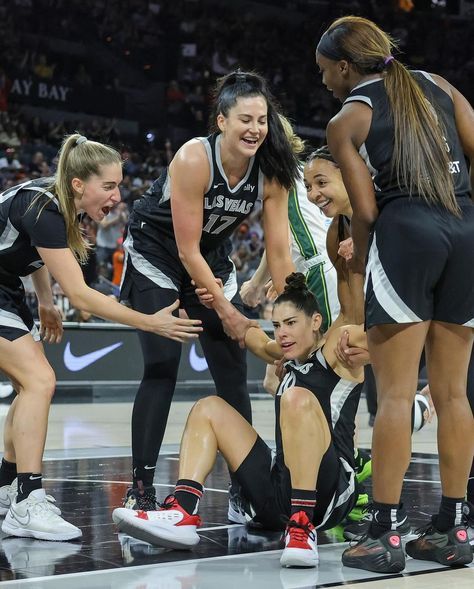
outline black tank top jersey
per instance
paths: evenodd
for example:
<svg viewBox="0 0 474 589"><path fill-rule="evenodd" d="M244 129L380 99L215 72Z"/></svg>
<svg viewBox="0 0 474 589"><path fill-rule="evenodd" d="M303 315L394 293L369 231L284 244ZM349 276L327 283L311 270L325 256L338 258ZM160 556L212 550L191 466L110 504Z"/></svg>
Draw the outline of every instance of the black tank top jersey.
<svg viewBox="0 0 474 589"><path fill-rule="evenodd" d="M202 136L198 138L205 148L210 166L210 180L204 198L204 208L203 225L200 248L203 253L214 249L228 237L252 211L257 201L263 199L264 176L258 165L258 155L251 158L245 175L242 179L234 188L230 188L222 164L220 154L221 134L214 134L206 138ZM165 170L158 180L156 180L144 196L134 204L134 214L149 224L166 237L174 239L174 235L170 199L170 180L168 170Z"/></svg>
<svg viewBox="0 0 474 589"><path fill-rule="evenodd" d="M330 429L336 450L350 465L354 466L354 442L355 420L361 392L362 384L343 379L337 375L327 363L321 350L316 350L304 364L292 360L285 363L286 373L280 384L275 397L276 429L276 446L277 460L284 463L280 425L280 403L283 392L289 388L296 386L308 389L316 396L322 408Z"/></svg>
<svg viewBox="0 0 474 589"><path fill-rule="evenodd" d="M16 289L21 286L20 276L25 276L34 272L44 265L38 253L36 247L55 248L68 248L65 221L59 209L59 203L56 197L47 189L52 183L53 178L42 178L35 180L29 181L8 189L0 195L0 286ZM37 199L31 207L32 201L39 196Z"/></svg>
<svg viewBox="0 0 474 589"><path fill-rule="evenodd" d="M398 186L396 179L391 176L391 164L394 141L394 129L388 99L382 78L362 83L353 89L344 103L357 102L362 102L373 108L372 120L368 136L359 151L366 163L372 175L376 192L376 197L379 208L396 198L408 196L408 191ZM422 71L410 71L421 87L426 97L435 108L436 112L441 114L446 132L446 142L449 149L450 171L453 177L455 192L456 196L464 196L470 194L470 183L469 174L464 155L455 125L453 101L445 91L438 86L431 75Z"/></svg>

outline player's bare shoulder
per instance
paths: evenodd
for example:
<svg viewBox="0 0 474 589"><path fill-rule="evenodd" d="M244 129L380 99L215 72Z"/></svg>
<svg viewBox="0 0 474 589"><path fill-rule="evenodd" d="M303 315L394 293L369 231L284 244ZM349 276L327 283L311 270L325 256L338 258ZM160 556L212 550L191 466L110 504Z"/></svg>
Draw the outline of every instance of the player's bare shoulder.
<svg viewBox="0 0 474 589"><path fill-rule="evenodd" d="M194 179L194 182L198 184L207 185L210 175L210 167L205 147L199 139L193 138L182 145L176 153L169 167L171 178L175 177Z"/></svg>

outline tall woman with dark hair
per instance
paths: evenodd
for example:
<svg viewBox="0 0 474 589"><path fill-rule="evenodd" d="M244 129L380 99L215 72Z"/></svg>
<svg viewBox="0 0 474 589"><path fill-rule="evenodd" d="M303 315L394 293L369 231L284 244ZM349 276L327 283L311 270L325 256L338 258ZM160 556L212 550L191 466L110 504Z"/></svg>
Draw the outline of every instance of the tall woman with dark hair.
<svg viewBox="0 0 474 589"><path fill-rule="evenodd" d="M132 213L124 246L127 256L121 295L137 310L157 310L167 305L178 296L189 316L202 319L203 327L201 342L218 394L250 422L251 410L247 389L245 351L241 347L249 321L241 312L234 267L229 258L231 247L229 236L251 212L259 200L263 203L263 219L269 267L276 289L283 290L284 278L293 269L288 247L287 195L297 171L298 163L284 132L272 97L264 80L254 73L234 72L222 78L217 87L211 119L211 136L191 139L180 148L169 167L136 204ZM137 509L155 508L154 473L175 387L181 349L180 345L139 331L144 360L144 375L136 397L132 419L133 488L128 490L126 506ZM213 310L200 304L194 292L193 280L198 287L206 288L213 296ZM223 291L215 282L216 276L225 284ZM238 513L230 512L232 521L240 521Z"/></svg>
<svg viewBox="0 0 474 589"><path fill-rule="evenodd" d="M345 565L383 572L395 572L404 568L404 556L398 532L394 528L404 475L410 460L410 416L421 353L425 346L430 389L438 417L438 439L442 493L441 508L423 534L405 547L411 557L437 561L450 566L471 563L472 556L461 517L463 500L474 448L474 423L466 395L467 370L473 342L474 312L474 207L465 155L471 160L471 177L474 163L474 112L463 96L444 79L424 72L407 70L391 53L395 46L391 38L369 20L351 16L336 20L322 36L315 55L325 85L343 104L340 112L330 121L327 130L328 145L341 171L352 204L353 270L366 274L366 323L370 353L377 384L378 404L372 445L374 512L369 534L342 556Z"/></svg>

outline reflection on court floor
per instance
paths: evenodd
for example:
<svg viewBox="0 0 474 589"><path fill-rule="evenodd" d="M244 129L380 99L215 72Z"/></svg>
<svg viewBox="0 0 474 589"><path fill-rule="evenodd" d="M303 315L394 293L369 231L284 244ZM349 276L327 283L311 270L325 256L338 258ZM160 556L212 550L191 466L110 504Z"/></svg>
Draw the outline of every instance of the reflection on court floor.
<svg viewBox="0 0 474 589"><path fill-rule="evenodd" d="M403 588L410 578L410 587L422 586L416 579L430 587L451 583L452 587L474 586L474 566L454 572L434 563L408 560L405 576L395 575L384 576L342 567L340 557L345 545L341 527L319 534L320 562L318 569L281 569L279 559L282 542L280 533L258 531L231 524L226 521L228 474L225 464L220 458L209 479L201 506L202 525L200 529L201 543L192 551L172 551L155 547L118 533L111 519L112 509L120 505L128 485L130 457L93 457L45 461L45 486L56 498L66 518L83 530L82 542L45 542L29 539L0 537L0 571L1 587L69 588L160 589L231 589L280 589L336 586L355 583L360 587L367 583L374 587L392 587L397 578L403 580ZM406 480L403 500L410 515L413 528L420 526L437 507L440 492L438 467L433 455L414 455ZM162 499L173 490L178 468L177 453L160 456L158 467L157 494Z"/></svg>

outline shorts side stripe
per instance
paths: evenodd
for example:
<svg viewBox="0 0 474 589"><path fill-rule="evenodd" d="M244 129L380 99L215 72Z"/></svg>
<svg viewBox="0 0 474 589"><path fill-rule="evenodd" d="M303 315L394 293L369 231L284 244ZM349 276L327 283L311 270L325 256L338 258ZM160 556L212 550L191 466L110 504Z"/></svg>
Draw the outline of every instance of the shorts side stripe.
<svg viewBox="0 0 474 589"><path fill-rule="evenodd" d="M130 260L133 266L137 271L162 288L178 291L178 289L171 279L160 270L153 265L134 249L133 238L129 229L127 237L123 245L124 248L130 257Z"/></svg>
<svg viewBox="0 0 474 589"><path fill-rule="evenodd" d="M386 313L392 317L398 323L403 323L420 322L423 320L415 314L403 301L396 292L384 270L379 258L378 248L376 242L376 234L374 233L372 244L370 248L367 267L367 278L371 275L374 293L379 303Z"/></svg>
<svg viewBox="0 0 474 589"><path fill-rule="evenodd" d="M14 328L26 331L26 332L30 332L30 330L25 324L23 320L17 315L13 313L0 309L0 325Z"/></svg>
<svg viewBox="0 0 474 589"><path fill-rule="evenodd" d="M227 300L231 301L237 293L238 289L237 276L236 268L234 263L230 257L228 258L232 265L232 270L229 275L224 285L223 289L224 295Z"/></svg>
<svg viewBox="0 0 474 589"><path fill-rule="evenodd" d="M348 485L342 493L338 496L336 501L337 490L334 494L328 506L321 522L316 528L317 529L321 528L331 516L334 511L339 507L349 500L351 496L355 493L355 474L353 470L347 462L342 458L342 457L338 457L345 471L350 474Z"/></svg>
<svg viewBox="0 0 474 589"><path fill-rule="evenodd" d="M331 394L331 418L333 429L335 428L340 416L340 412L352 391L358 384L358 383L345 380L341 379L334 389Z"/></svg>

